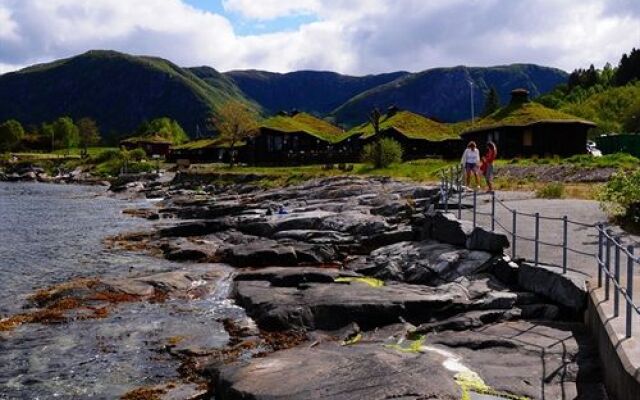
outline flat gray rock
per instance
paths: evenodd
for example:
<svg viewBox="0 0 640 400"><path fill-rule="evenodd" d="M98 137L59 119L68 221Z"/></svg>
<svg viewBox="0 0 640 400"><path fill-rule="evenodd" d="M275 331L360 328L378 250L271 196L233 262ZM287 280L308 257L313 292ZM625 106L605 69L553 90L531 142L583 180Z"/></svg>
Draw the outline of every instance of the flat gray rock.
<svg viewBox="0 0 640 400"><path fill-rule="evenodd" d="M462 395L461 388L454 382L453 374L442 366L443 357L437 354L427 354L404 352L385 347L382 343L369 343L350 346L341 346L335 342L327 342L311 348L306 344L287 350L276 352L264 358L253 359L247 363L240 363L222 367L216 383L216 398L220 400L276 400L280 399L295 400L366 400L400 399L405 400L437 399L442 400L459 400Z"/></svg>
<svg viewBox="0 0 640 400"><path fill-rule="evenodd" d="M492 281L489 276L473 281L466 281L462 284L452 283L441 285L436 287L419 285L397 284L374 287L356 280L349 283L315 283L303 284L296 287L277 287L265 280L243 280L234 282L233 296L238 304L243 307L261 328L268 330L305 329L335 330L354 322L364 329L369 329L399 322L403 319L415 323L419 323L448 317L467 310L490 309L511 309L517 298L517 294L501 290L497 281Z"/></svg>

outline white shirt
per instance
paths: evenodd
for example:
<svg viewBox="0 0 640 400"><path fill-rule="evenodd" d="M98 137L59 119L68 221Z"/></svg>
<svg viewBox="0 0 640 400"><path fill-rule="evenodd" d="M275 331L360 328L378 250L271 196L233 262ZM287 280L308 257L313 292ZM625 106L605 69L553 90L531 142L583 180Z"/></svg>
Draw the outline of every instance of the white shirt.
<svg viewBox="0 0 640 400"><path fill-rule="evenodd" d="M466 148L464 152L461 161L462 164L478 164L480 160L480 154L478 149L476 148L472 150L470 148Z"/></svg>

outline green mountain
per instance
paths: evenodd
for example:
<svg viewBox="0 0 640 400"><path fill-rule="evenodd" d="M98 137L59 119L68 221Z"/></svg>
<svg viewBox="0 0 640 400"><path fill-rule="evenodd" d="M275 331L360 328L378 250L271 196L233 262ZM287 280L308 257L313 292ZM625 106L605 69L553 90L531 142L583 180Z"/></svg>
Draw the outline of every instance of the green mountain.
<svg viewBox="0 0 640 400"><path fill-rule="evenodd" d="M263 107L268 113L273 114L282 111L298 110L319 115L325 115L357 94L378 86L392 81L407 74L407 72L398 72L358 77L323 71L297 71L284 74L253 70L233 71L225 73L245 94Z"/></svg>
<svg viewBox="0 0 640 400"><path fill-rule="evenodd" d="M27 126L52 120L65 114L75 119L90 117L96 120L104 137L111 138L127 135L134 131L143 121L165 116L176 120L191 137L197 132L206 130L206 120L222 104L231 99L251 103L231 81L211 68L194 68L201 75L202 79L189 69L184 69L166 60L152 57L134 56L111 51L90 51L79 56L31 67L15 72L0 75L0 121L15 118Z"/></svg>
<svg viewBox="0 0 640 400"><path fill-rule="evenodd" d="M566 82L568 74L561 70L529 64L514 64L514 65L491 67L468 67L438 68L405 75L393 81L376 87L359 94L334 110L332 114L336 121L348 125L353 125L364 121L368 112L377 106L382 112L391 106L428 116L440 121L454 122L471 119L471 91L469 82L473 82L473 101L476 118L483 111L485 95L492 86L496 88L503 104L508 101L510 91L515 88L527 88L533 98L551 90L558 84Z"/></svg>

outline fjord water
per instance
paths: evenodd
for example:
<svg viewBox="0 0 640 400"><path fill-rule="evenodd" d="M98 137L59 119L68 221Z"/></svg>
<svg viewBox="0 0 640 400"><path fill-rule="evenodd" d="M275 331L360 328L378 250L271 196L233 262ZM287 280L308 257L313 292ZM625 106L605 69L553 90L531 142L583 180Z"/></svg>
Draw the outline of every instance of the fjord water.
<svg viewBox="0 0 640 400"><path fill-rule="evenodd" d="M169 338L193 333L208 336L207 345L223 346L228 337L217 318L238 316L242 311L227 301L228 280L206 298L197 300L172 300L161 304L127 303L117 306L106 319L78 321L53 325L27 324L9 332L0 332L0 399L49 399L116 398L131 389L177 379L178 360L161 350ZM20 312L33 290L78 277L111 276L122 277L185 268L189 265L172 263L141 254L107 249L103 243L104 237L128 231L144 230L151 222L122 215L123 208L145 206L146 200L132 202L109 198L104 188L63 185L0 182L0 318Z"/></svg>

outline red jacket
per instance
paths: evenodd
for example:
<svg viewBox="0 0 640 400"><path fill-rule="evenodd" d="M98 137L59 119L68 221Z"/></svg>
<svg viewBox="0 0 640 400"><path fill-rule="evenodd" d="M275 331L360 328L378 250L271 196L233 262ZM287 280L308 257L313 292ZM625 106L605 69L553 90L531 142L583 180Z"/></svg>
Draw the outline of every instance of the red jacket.
<svg viewBox="0 0 640 400"><path fill-rule="evenodd" d="M486 171L488 165L491 165L496 158L496 152L490 149L483 158L483 161L481 167L481 171Z"/></svg>

